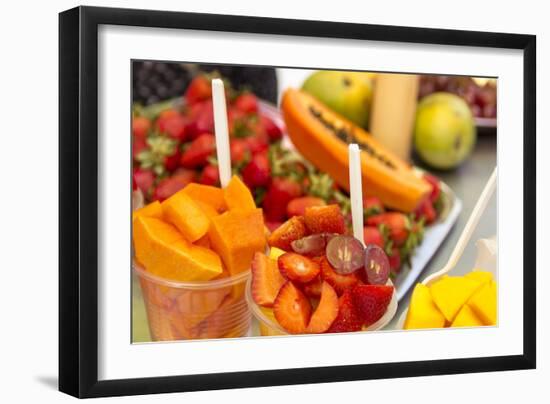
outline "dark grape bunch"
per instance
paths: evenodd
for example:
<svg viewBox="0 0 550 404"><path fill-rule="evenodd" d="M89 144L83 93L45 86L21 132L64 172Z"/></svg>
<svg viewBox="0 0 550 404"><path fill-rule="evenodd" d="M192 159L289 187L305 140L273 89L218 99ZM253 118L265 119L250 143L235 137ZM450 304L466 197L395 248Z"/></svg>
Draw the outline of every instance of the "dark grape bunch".
<svg viewBox="0 0 550 404"><path fill-rule="evenodd" d="M144 61L135 61L132 65L133 102L145 105L153 104L164 100L181 96L194 76L201 72L216 72L220 75L229 79L235 89L240 90L247 89L253 92L260 98L275 103L277 102L277 83L275 69L271 68L199 64L189 64L166 62Z"/></svg>
<svg viewBox="0 0 550 404"><path fill-rule="evenodd" d="M177 97L182 95L191 79L190 73L182 64L176 63L171 63L147 61L138 61L133 63L132 68L133 101L146 105L153 104L166 99Z"/></svg>
<svg viewBox="0 0 550 404"><path fill-rule="evenodd" d="M471 77L459 76L429 75L423 75L420 80L419 99L431 93L441 91L450 92L460 96L468 103L475 117L486 118L496 118L497 105L496 88L496 83L492 81L488 81L483 85L478 85Z"/></svg>

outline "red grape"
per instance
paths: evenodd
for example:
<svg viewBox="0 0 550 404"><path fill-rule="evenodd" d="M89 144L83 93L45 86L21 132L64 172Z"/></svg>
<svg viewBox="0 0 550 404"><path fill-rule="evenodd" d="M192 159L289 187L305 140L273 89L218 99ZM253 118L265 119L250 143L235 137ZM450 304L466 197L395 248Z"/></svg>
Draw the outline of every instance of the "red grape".
<svg viewBox="0 0 550 404"><path fill-rule="evenodd" d="M340 235L333 238L327 243L326 254L328 260L338 274L344 275L352 273L364 266L364 248L362 243L358 240L351 236Z"/></svg>
<svg viewBox="0 0 550 404"><path fill-rule="evenodd" d="M311 256L319 256L324 254L326 246L329 240L337 234L325 233L321 233L304 237L295 241L291 242L291 246L294 251L299 254Z"/></svg>
<svg viewBox="0 0 550 404"><path fill-rule="evenodd" d="M364 266L369 284L378 285L386 285L390 272L390 265L388 257L382 248L374 244L370 244L365 248L364 255Z"/></svg>

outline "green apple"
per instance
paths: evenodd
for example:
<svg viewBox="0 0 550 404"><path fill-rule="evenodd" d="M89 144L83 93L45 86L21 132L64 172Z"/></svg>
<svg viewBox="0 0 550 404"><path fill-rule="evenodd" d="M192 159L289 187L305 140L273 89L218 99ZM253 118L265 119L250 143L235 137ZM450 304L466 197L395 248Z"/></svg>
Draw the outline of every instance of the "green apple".
<svg viewBox="0 0 550 404"><path fill-rule="evenodd" d="M366 128L368 121L373 89L373 85L370 73L342 71L317 71L308 77L304 83L302 89L316 98L330 108L360 126Z"/></svg>
<svg viewBox="0 0 550 404"><path fill-rule="evenodd" d="M450 93L440 92L428 95L421 100L417 108L414 135L414 143L417 153L424 162L437 169L450 169L458 166L471 154L476 141L476 130L474 118L468 105L461 97Z"/></svg>

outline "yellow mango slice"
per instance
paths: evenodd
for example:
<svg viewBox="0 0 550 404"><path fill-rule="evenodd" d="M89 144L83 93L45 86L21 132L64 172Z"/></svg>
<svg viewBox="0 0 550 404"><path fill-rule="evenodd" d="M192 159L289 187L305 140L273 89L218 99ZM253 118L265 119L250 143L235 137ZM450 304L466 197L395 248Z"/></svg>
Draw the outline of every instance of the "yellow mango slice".
<svg viewBox="0 0 550 404"><path fill-rule="evenodd" d="M234 175L231 179L228 185L223 189L224 197L227 206L229 210L251 211L256 209L254 199L249 189L242 181L238 176Z"/></svg>
<svg viewBox="0 0 550 404"><path fill-rule="evenodd" d="M483 326L484 324L466 303L460 310L453 321L450 326L453 327L472 327Z"/></svg>
<svg viewBox="0 0 550 404"><path fill-rule="evenodd" d="M439 309L448 321L452 323L452 322L459 311L462 307L479 287L482 285L479 281L465 277L448 276L434 282L430 287L430 291L434 302Z"/></svg>
<svg viewBox="0 0 550 404"><path fill-rule="evenodd" d="M139 216L152 217L159 219L163 219L163 213L161 205L159 201L154 201L143 207L132 212L132 220Z"/></svg>
<svg viewBox="0 0 550 404"><path fill-rule="evenodd" d="M496 325L497 311L497 289L496 282L492 281L481 288L468 300L467 304L472 310L481 320L486 325Z"/></svg>
<svg viewBox="0 0 550 404"><path fill-rule="evenodd" d="M280 256L286 253L285 251L276 247L271 247L270 250L269 258L274 259L272 260L277 260L279 257Z"/></svg>
<svg viewBox="0 0 550 404"><path fill-rule="evenodd" d="M229 272L233 275L250 268L251 261L255 252L265 252L266 240L263 228L263 216L261 208L250 211L230 210L222 214L211 219L212 223L209 230L209 236L211 245L214 251L218 253Z"/></svg>
<svg viewBox="0 0 550 404"><path fill-rule="evenodd" d="M136 258L144 265L146 270L156 275L167 279L179 281L204 281L212 279L222 273L222 265L220 257L214 252L206 248L189 243L175 227L158 219L140 216L135 219L133 236Z"/></svg>
<svg viewBox="0 0 550 404"><path fill-rule="evenodd" d="M200 201L211 206L219 213L221 213L227 210L227 206L225 202L223 190L220 188L215 187L196 183L189 183L182 191L188 195L196 201Z"/></svg>
<svg viewBox="0 0 550 404"><path fill-rule="evenodd" d="M180 232L185 236L188 241L193 242L204 236L207 232L210 225L210 220L198 204L188 195L180 190L162 203L163 214L165 219L177 227Z"/></svg>
<svg viewBox="0 0 550 404"><path fill-rule="evenodd" d="M470 279L476 280L483 284L487 284L493 280L493 276L491 272L478 270L475 270L471 272L464 276Z"/></svg>
<svg viewBox="0 0 550 404"><path fill-rule="evenodd" d="M412 295L410 304L404 326L405 329L443 328L445 324L445 317L434 304L429 288L423 284L419 284L416 285Z"/></svg>

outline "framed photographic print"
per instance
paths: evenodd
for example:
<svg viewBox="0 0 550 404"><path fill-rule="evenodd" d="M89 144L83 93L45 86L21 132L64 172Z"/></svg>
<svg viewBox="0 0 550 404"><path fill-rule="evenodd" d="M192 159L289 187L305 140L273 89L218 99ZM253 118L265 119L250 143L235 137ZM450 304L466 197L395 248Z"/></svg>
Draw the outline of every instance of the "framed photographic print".
<svg viewBox="0 0 550 404"><path fill-rule="evenodd" d="M522 369L535 368L535 222L535 36L525 35L157 11L80 7L60 13L60 326L59 389L78 398Z"/></svg>

